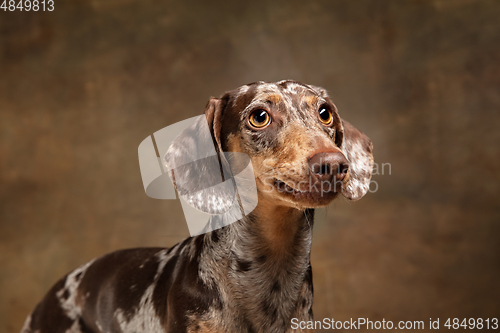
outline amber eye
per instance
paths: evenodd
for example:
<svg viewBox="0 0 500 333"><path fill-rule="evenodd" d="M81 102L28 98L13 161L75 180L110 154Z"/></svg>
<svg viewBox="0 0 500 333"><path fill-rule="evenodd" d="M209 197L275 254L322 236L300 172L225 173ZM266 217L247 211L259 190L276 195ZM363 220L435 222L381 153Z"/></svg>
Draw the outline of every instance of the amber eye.
<svg viewBox="0 0 500 333"><path fill-rule="evenodd" d="M251 114L249 118L249 121L252 126L256 128L263 128L270 124L271 120L271 119L267 111L263 110L260 109L253 112Z"/></svg>
<svg viewBox="0 0 500 333"><path fill-rule="evenodd" d="M321 122L325 125L329 125L332 123L333 117L332 112L328 109L324 107L321 107L318 112L318 117Z"/></svg>

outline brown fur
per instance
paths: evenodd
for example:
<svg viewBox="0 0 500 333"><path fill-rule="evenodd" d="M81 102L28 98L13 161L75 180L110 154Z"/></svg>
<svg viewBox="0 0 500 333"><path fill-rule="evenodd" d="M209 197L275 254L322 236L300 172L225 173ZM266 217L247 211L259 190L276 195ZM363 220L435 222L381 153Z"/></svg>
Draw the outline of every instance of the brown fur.
<svg viewBox="0 0 500 333"><path fill-rule="evenodd" d="M291 318L301 321L312 320L313 289L310 256L314 208L327 205L340 193L350 199L358 199L367 192L372 166L371 143L367 137L339 117L335 106L323 89L291 81L281 81L274 83L256 82L226 93L222 97L209 99L205 113L217 152L239 152L250 156L256 180L258 203L255 209L242 219L223 228L190 238L169 249L135 249L118 251L101 257L73 271L57 283L27 319L22 333L47 333L68 332L93 333L116 332L260 332L265 333L302 332L291 328ZM265 110L271 116L271 123L263 129L252 128L247 119L254 110ZM333 122L327 126L318 121L319 108L327 108L332 114ZM194 147L182 147L184 141L177 139L168 150L177 153ZM324 190L319 186L336 184L340 186ZM222 165L229 163L220 155Z"/></svg>

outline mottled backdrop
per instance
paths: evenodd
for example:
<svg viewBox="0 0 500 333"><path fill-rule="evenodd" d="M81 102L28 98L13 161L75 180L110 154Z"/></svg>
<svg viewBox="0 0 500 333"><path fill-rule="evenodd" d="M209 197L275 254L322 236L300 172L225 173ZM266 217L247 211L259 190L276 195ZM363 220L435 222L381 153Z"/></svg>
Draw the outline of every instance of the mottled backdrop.
<svg viewBox="0 0 500 333"><path fill-rule="evenodd" d="M499 111L500 107L500 1L460 0L410 1L180 1L55 0L55 12L0 12L0 332L18 332L25 317L56 279L85 261L115 249L138 246L170 246L189 235L179 202L152 200L145 195L138 166L137 147L144 138L160 128L202 113L207 99L248 82L290 78L325 87L330 92L342 115L373 139L376 162L391 164L374 177L379 189L355 204L341 199L317 215L312 256L315 285L315 316L342 319L361 316L376 320L428 320L434 318L500 317Z"/></svg>

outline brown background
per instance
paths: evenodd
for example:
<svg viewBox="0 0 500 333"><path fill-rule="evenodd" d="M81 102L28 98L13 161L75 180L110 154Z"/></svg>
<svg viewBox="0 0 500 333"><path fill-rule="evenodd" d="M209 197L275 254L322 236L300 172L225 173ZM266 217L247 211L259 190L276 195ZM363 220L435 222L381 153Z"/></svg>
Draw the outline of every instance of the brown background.
<svg viewBox="0 0 500 333"><path fill-rule="evenodd" d="M361 316L376 320L425 320L441 318L441 328L447 317L500 317L500 211L499 207L500 9L499 1L227 1L56 1L54 13L0 12L0 332L18 332L26 315L54 282L71 269L98 255L120 248L157 245L170 246L188 235L179 202L148 199L144 192L138 166L137 147L144 138L159 129L202 112L208 98L251 81L290 78L328 88L342 115L370 136L374 142L376 163L391 163L391 174L377 175L378 191L353 204L341 199L318 214L312 256L315 285L315 318L353 319Z"/></svg>

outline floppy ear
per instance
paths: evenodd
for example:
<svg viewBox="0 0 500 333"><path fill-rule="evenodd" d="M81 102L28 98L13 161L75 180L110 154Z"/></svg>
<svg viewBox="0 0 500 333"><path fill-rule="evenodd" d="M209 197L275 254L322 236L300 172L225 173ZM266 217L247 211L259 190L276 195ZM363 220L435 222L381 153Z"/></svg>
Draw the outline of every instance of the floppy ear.
<svg viewBox="0 0 500 333"><path fill-rule="evenodd" d="M235 196L235 191L233 183L224 181L231 178L230 169L224 166L223 157L219 158L221 150L220 137L220 121L223 105L220 99L212 98L208 103L204 115L193 118L191 126L187 127L171 144L164 157L164 162L169 170L169 174L180 196L196 209L209 214L223 214L234 206ZM215 139L215 144L212 138L212 132Z"/></svg>
<svg viewBox="0 0 500 333"><path fill-rule="evenodd" d="M374 162L372 152L373 146L371 140L364 134L351 125L348 121L342 120L344 131L342 146L342 150L349 162L349 170L342 187L342 193L348 200L358 200L366 194L369 188Z"/></svg>
<svg viewBox="0 0 500 333"><path fill-rule="evenodd" d="M221 98L211 98L207 104L205 111L205 115L212 137L215 142L216 148L219 154L222 153L222 148L220 134L221 136L221 127L223 112L227 103L228 96L227 94Z"/></svg>

